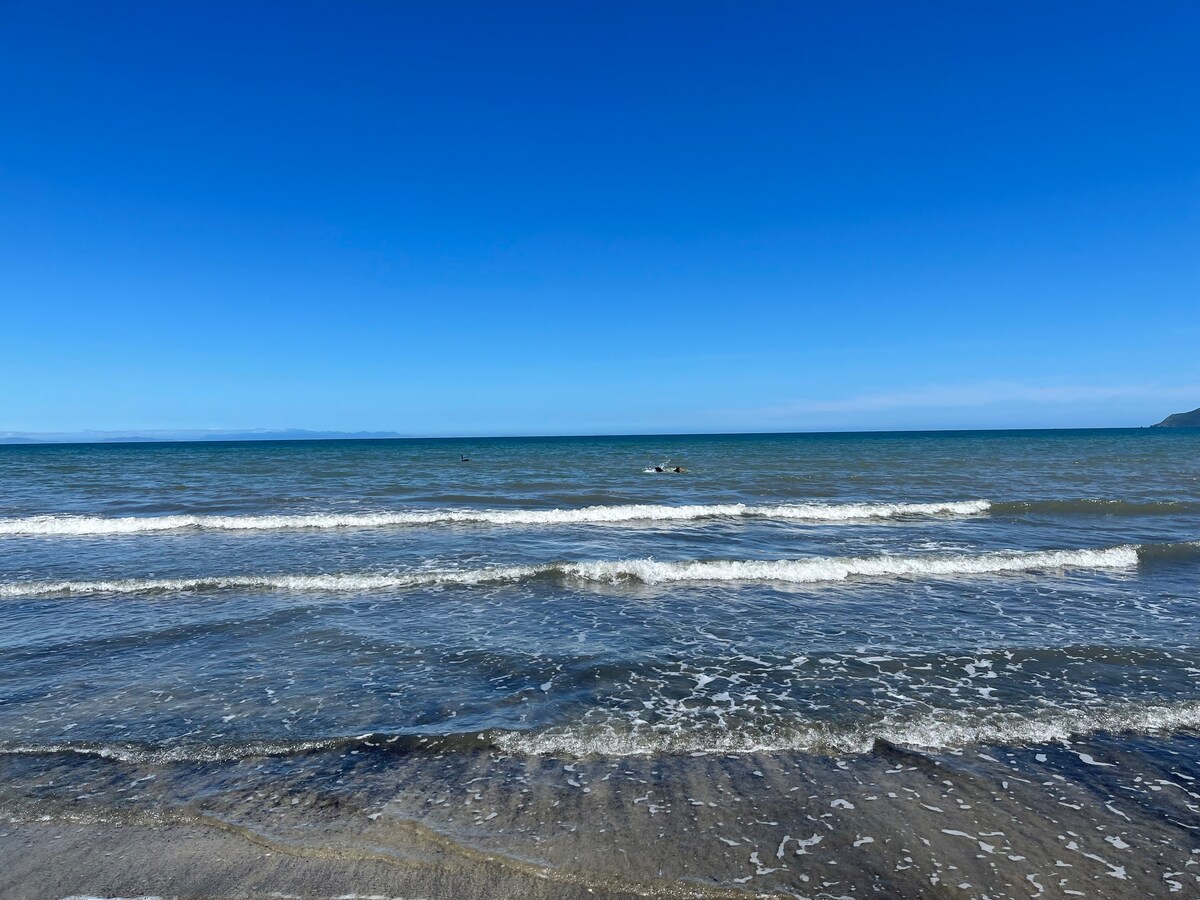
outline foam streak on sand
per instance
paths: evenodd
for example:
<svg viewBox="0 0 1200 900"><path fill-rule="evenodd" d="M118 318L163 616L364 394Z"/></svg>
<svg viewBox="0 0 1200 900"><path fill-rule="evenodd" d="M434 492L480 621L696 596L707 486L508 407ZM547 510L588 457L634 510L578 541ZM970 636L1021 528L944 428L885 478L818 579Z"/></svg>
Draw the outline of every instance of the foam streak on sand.
<svg viewBox="0 0 1200 900"><path fill-rule="evenodd" d="M367 592L430 586L517 582L539 577L557 577L564 580L606 584L639 583L649 585L686 582L772 583L811 584L843 581L853 577L951 577L1058 569L1115 569L1136 566L1139 558L1136 545L1111 548L941 555L853 557L763 561L744 560L690 561L659 561L651 559L556 563L533 566L500 566L462 570L418 570L396 573L239 575L184 579L119 579L115 580L0 583L0 598L49 595L169 593L233 589L303 592Z"/></svg>
<svg viewBox="0 0 1200 900"><path fill-rule="evenodd" d="M967 516L986 512L991 505L986 499L929 503L872 503L749 505L740 503L679 506L644 504L542 510L530 509L496 510L440 509L352 514L321 513L313 514L228 516L206 515L174 515L147 517L45 516L0 519L0 535L87 536L116 535L188 530L242 531L358 529L464 524L511 526L542 526L647 522L679 522L738 517L832 523L921 516Z"/></svg>

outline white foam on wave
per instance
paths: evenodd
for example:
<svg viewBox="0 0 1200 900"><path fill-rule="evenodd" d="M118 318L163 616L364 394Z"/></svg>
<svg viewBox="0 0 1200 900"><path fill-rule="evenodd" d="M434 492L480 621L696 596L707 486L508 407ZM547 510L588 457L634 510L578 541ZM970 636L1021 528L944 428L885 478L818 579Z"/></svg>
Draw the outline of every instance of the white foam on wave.
<svg viewBox="0 0 1200 900"><path fill-rule="evenodd" d="M418 570L385 573L231 575L196 578L12 582L0 583L0 598L54 595L177 593L232 589L296 592L370 592L430 586L515 582L555 575L565 580L618 585L632 582L650 585L686 582L773 583L814 584L843 581L856 577L951 577L1058 569L1118 569L1137 565L1139 549L1133 545L1101 549L996 552L975 554L827 558L763 561L729 560L705 561L659 561L652 559L556 563L528 566L497 566L474 569Z"/></svg>
<svg viewBox="0 0 1200 900"><path fill-rule="evenodd" d="M832 523L921 516L967 516L986 512L991 506L986 499L932 503L787 504L775 505L717 504L676 506L648 504L585 507L574 509L475 510L465 509L441 509L351 514L320 513L316 514L223 516L217 515L173 515L146 517L48 516L0 519L0 535L87 536L134 534L186 530L239 531L359 529L464 524L508 526L543 526L585 524L616 524L634 522L674 522L721 518L760 518Z"/></svg>
<svg viewBox="0 0 1200 900"><path fill-rule="evenodd" d="M985 714L945 710L906 720L895 718L852 726L800 721L790 724L749 724L716 730L673 723L666 727L632 726L626 718L609 723L551 727L537 732L493 731L472 736L506 753L534 756L571 757L606 756L617 757L668 754L712 755L793 752L835 755L871 753L879 740L921 751L936 752L983 745L1025 746L1058 743L1103 732L1113 734L1169 734L1200 729L1200 700L1172 703L1130 704L1072 709L1046 709ZM38 745L0 744L0 755L33 755L69 753L135 763L219 762L259 756L283 756L345 747L349 737L290 741L261 740L227 745L176 743L160 746L80 744L69 743ZM1096 765L1087 754L1079 755L1084 764Z"/></svg>
<svg viewBox="0 0 1200 900"><path fill-rule="evenodd" d="M659 561L650 559L564 564L560 568L565 575L585 580L607 582L631 580L649 584L702 581L810 583L841 581L854 577L906 577L971 575L1059 568L1122 568L1136 565L1138 561L1137 546L1123 546L1114 548L945 555L852 557L765 561Z"/></svg>
<svg viewBox="0 0 1200 900"><path fill-rule="evenodd" d="M171 579L120 579L89 581L56 581L0 583L0 598L54 595L183 593L236 589L293 592L340 592L367 593L382 590L444 585L466 585L493 582L512 582L535 576L548 567L507 566L468 570L419 571L396 573L242 575Z"/></svg>
<svg viewBox="0 0 1200 900"><path fill-rule="evenodd" d="M705 728L630 726L626 720L607 725L550 728L540 732L494 732L488 738L503 751L538 756L631 756L667 753L717 754L795 751L834 754L858 754L870 752L878 740L927 751L956 749L973 745L1014 745L1051 743L1100 732L1146 734L1169 733L1200 728L1200 701L1143 705L1124 704L1103 708L1045 710L982 715L946 711L908 720L889 720L847 728L821 723L736 728L717 732Z"/></svg>

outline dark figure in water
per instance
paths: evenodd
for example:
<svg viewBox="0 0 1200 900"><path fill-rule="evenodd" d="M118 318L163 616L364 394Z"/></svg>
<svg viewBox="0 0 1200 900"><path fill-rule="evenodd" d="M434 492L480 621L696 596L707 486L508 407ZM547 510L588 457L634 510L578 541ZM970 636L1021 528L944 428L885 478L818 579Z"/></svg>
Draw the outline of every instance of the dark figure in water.
<svg viewBox="0 0 1200 900"><path fill-rule="evenodd" d="M464 455L460 454L462 463L463 462L467 462L471 460L470 459Z"/></svg>
<svg viewBox="0 0 1200 900"><path fill-rule="evenodd" d="M674 473L681 473L684 471L682 467L676 466L673 470Z"/></svg>
<svg viewBox="0 0 1200 900"><path fill-rule="evenodd" d="M661 473L665 471L664 470L663 467L659 466L655 466L653 470L657 473Z"/></svg>

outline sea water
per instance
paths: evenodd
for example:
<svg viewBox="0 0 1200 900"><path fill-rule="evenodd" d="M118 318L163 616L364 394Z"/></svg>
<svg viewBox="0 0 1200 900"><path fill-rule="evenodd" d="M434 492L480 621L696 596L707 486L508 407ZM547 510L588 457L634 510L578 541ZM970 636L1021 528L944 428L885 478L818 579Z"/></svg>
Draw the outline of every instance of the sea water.
<svg viewBox="0 0 1200 900"><path fill-rule="evenodd" d="M39 765L76 766L93 781L103 765L220 781L226 768L303 759L337 784L350 757L374 759L372 772L424 764L423 798L465 775L431 776L430 764L464 766L474 756L534 767L678 766L681 785L718 760L748 760L750 792L766 758L823 766L892 749L920 754L1032 752L1088 740L1185 741L1172 751L1194 768L1200 701L1200 431L1136 430L0 446L0 753L11 768L8 798L30 803ZM116 809L120 798L97 791L88 808Z"/></svg>

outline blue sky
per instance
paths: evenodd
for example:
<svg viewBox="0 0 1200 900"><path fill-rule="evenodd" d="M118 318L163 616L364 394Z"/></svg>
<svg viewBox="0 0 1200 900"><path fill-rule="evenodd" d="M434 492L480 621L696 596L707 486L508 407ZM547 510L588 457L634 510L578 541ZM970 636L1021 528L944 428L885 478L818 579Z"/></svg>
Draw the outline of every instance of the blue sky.
<svg viewBox="0 0 1200 900"><path fill-rule="evenodd" d="M0 349L4 375L0 430L299 427L432 434L561 433L1142 425L1200 402L1200 4L1191 2L371 3L28 3L0 3Z"/></svg>

